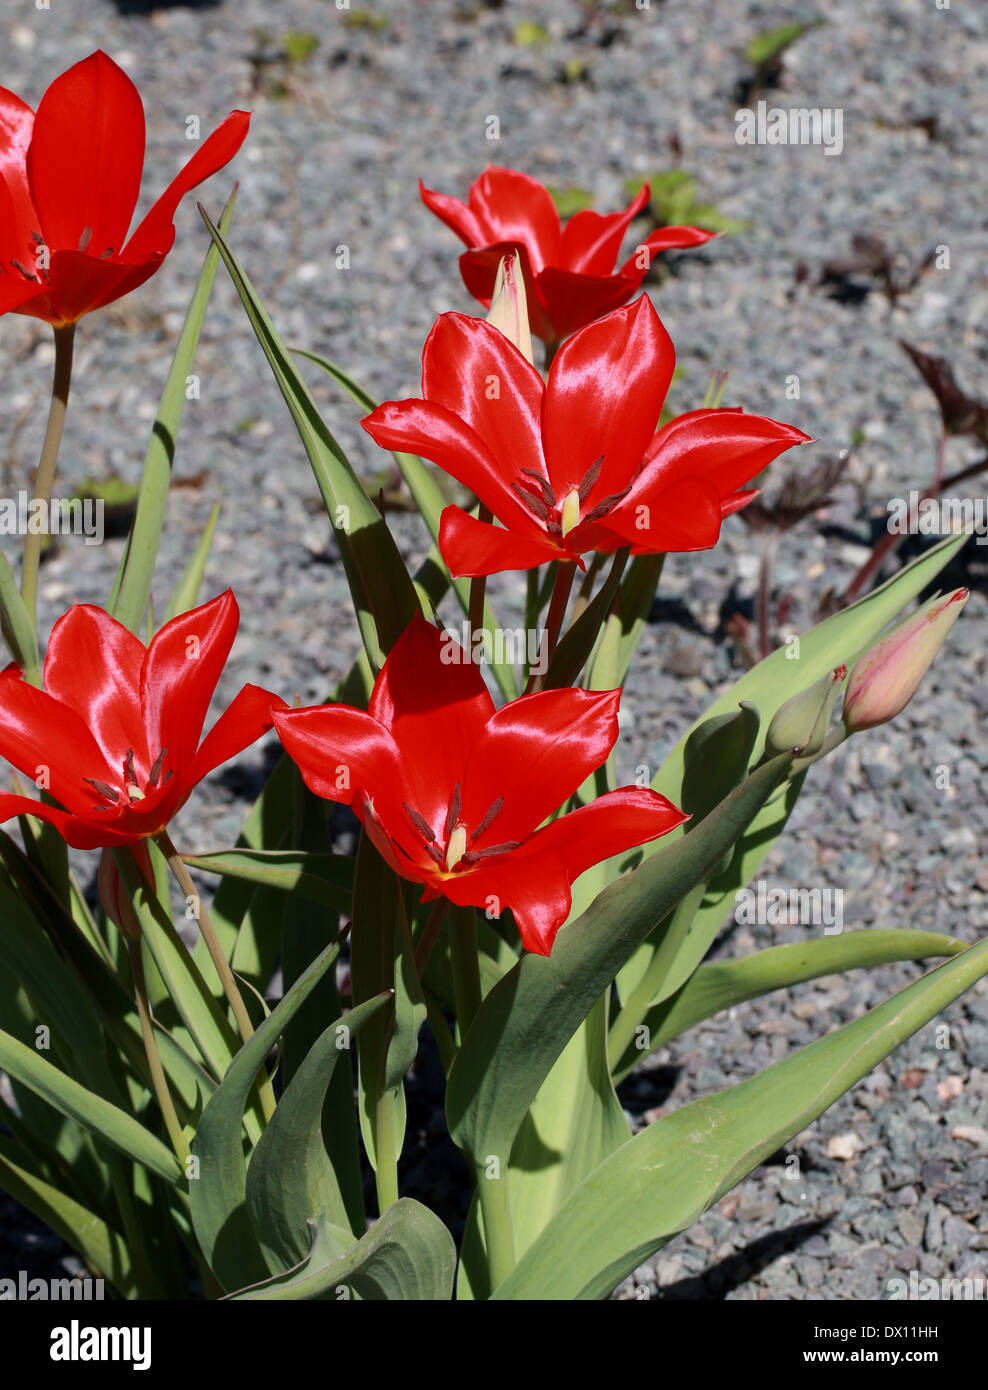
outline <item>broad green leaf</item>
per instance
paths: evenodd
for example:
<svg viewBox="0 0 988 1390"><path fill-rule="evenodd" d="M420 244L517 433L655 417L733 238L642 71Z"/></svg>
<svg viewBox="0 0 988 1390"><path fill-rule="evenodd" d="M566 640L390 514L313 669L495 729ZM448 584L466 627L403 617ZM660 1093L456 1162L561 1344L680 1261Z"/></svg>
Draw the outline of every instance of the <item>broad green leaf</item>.
<svg viewBox="0 0 988 1390"><path fill-rule="evenodd" d="M285 893L292 893L339 913L350 912L354 867L353 858L324 852L293 850L261 850L242 847L231 850L181 856L187 865L208 873L230 876Z"/></svg>
<svg viewBox="0 0 988 1390"><path fill-rule="evenodd" d="M693 1102L654 1123L605 1160L575 1192L493 1296L499 1299L600 1299L674 1235L692 1225L705 1210L811 1122L898 1046L988 973L988 939L961 952L868 1013L734 1087Z"/></svg>
<svg viewBox="0 0 988 1390"><path fill-rule="evenodd" d="M201 537L171 597L165 616L166 622L192 609L196 606L211 548L220 510L219 503L215 503Z"/></svg>
<svg viewBox="0 0 988 1390"><path fill-rule="evenodd" d="M514 1140L508 1172L509 1197L515 1254L520 1258L581 1181L631 1136L608 1071L606 1047L606 999L601 997L587 1018L567 1044L540 1089ZM472 1240L464 1239L457 1285L458 1298L486 1299L491 1294L487 1262L469 1258L471 1252L485 1251L477 1202L473 1204L467 1222L476 1225ZM481 1172L477 1181L488 1180Z"/></svg>
<svg viewBox="0 0 988 1390"><path fill-rule="evenodd" d="M905 929L897 930L865 929L826 938L768 948L743 958L701 965L675 994L649 1008L641 1019L647 1030L641 1050L634 1043L613 1059L615 1084L646 1056L706 1018L748 1000L813 979L871 965L957 955L966 947L964 942L942 934Z"/></svg>
<svg viewBox="0 0 988 1390"><path fill-rule="evenodd" d="M757 760L764 750L765 733L774 714L785 701L843 663L851 669L903 607L935 578L968 538L964 535L948 537L878 588L847 609L825 620L799 638L798 655L791 656L788 646L775 650L719 698L673 749L651 785L678 804L683 788L685 748L695 731L709 719L734 711L742 700L755 708L762 719L751 757ZM755 876L786 823L800 791L804 774L795 776L783 796L763 808L736 849L730 867L709 885L707 898L693 918L684 950L690 952L687 968L695 968L722 927L734 901L734 892ZM624 968L617 984L623 1000L640 985L652 965L656 943L647 940ZM645 858L654 852L652 846L644 846ZM672 841L680 837L681 830L671 832Z"/></svg>
<svg viewBox="0 0 988 1390"><path fill-rule="evenodd" d="M191 1147L194 1155L200 1159L200 1177L190 1184L192 1218L196 1236L209 1266L220 1283L228 1290L241 1286L244 1278L262 1278L267 1272L248 1218L246 1203L246 1171L241 1130L246 1105L257 1074L287 1023L337 958L341 944L335 940L300 977L235 1056L220 1085L206 1107Z"/></svg>
<svg viewBox="0 0 988 1390"><path fill-rule="evenodd" d="M188 377L192 374L193 364L219 259L216 248L211 246L207 252L201 273L180 334L153 427L143 470L135 518L108 604L109 612L138 636L145 621L166 509L177 438L186 398ZM220 226L224 232L229 228L236 199L235 189L221 215Z"/></svg>
<svg viewBox="0 0 988 1390"><path fill-rule="evenodd" d="M172 1185L181 1180L181 1171L173 1154L153 1135L127 1113L81 1085L35 1051L5 1032L0 1032L0 1067L58 1110L113 1146L126 1156L143 1165Z"/></svg>
<svg viewBox="0 0 988 1390"><path fill-rule="evenodd" d="M387 652L421 606L391 532L366 493L343 452L323 420L310 393L250 283L219 230L203 212L203 218L229 272L303 442L335 532L367 655L374 669L379 669Z"/></svg>
<svg viewBox="0 0 988 1390"><path fill-rule="evenodd" d="M467 1033L450 1074L446 1104L450 1134L481 1165L494 1155L505 1169L516 1135L541 1085L564 1048L633 950L696 884L704 881L784 776L790 761L786 755L757 769L719 807L675 846L660 852L602 892L580 918L558 934L550 957L525 954L487 996Z"/></svg>
<svg viewBox="0 0 988 1390"><path fill-rule="evenodd" d="M293 1299L403 1301L443 1301L451 1299L456 1256L453 1238L439 1218L415 1200L404 1198L392 1205L370 1231L343 1254L339 1253L340 1233L321 1217L310 1222L313 1236L311 1253L294 1270L233 1294L229 1300L271 1301Z"/></svg>
<svg viewBox="0 0 988 1390"><path fill-rule="evenodd" d="M11 1141L0 1134L0 1188L68 1243L99 1276L104 1278L124 1297L133 1297L140 1292L134 1281L133 1263L124 1239L100 1217L65 1193L42 1180L24 1161Z"/></svg>
<svg viewBox="0 0 988 1390"><path fill-rule="evenodd" d="M320 1036L295 1073L251 1157L246 1180L246 1203L252 1227L274 1274L302 1261L310 1251L311 1239L306 1222L314 1211L322 1211L331 1224L350 1231L349 1216L336 1172L322 1135L324 1102L338 1061L344 1058L351 1097L349 1040L387 1002L391 996L382 994L337 1019Z"/></svg>
<svg viewBox="0 0 988 1390"><path fill-rule="evenodd" d="M442 511L449 504L433 474L418 456L401 451L392 452L436 547L435 558L442 564L438 549L439 530ZM302 349L292 349L295 355L312 362L333 378L367 414L371 413L379 404L339 366L322 356ZM507 699L516 698L520 692L512 665L491 661L491 669L500 688ZM464 613L469 615L470 579L451 580L443 564L446 586L451 582ZM493 632L499 626L489 603L485 601L484 627ZM431 597L433 590L430 584L428 590Z"/></svg>

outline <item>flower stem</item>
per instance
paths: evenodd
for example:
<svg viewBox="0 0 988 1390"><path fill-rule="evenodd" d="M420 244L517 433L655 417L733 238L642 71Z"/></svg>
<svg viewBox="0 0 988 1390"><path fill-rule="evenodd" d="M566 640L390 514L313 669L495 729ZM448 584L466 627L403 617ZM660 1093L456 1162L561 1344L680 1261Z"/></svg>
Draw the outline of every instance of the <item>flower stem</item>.
<svg viewBox="0 0 988 1390"><path fill-rule="evenodd" d="M166 859L173 874L187 900L191 898L198 904L197 920L200 931L233 1013L243 1042L250 1041L254 1030L232 971L212 925L208 909L197 890L180 855L164 829L154 838ZM274 1113L276 1103L270 1079L265 1071L261 1071L258 1082L258 1089L265 1119L270 1120Z"/></svg>
<svg viewBox="0 0 988 1390"><path fill-rule="evenodd" d="M152 1087L164 1120L172 1147L179 1161L184 1167L190 1152L182 1127L176 1112L160 1057L151 1016L142 956L141 940L128 936L128 947L137 1008Z"/></svg>
<svg viewBox="0 0 988 1390"><path fill-rule="evenodd" d="M558 567L546 622L545 645L545 669L543 673L532 675L525 688L525 694L535 693L543 688L560 633L576 571L575 563L568 561L560 561Z"/></svg>
<svg viewBox="0 0 988 1390"><path fill-rule="evenodd" d="M451 959L457 1020L461 1042L482 1003L475 910L471 907L455 909L451 923L450 936Z"/></svg>
<svg viewBox="0 0 988 1390"><path fill-rule="evenodd" d="M54 328L55 356L51 402L42 449L34 483L34 498L47 503L51 493L64 426L71 379L75 325L68 324ZM32 623L36 628L37 592L43 534L29 530L24 543L21 583L22 598Z"/></svg>
<svg viewBox="0 0 988 1390"><path fill-rule="evenodd" d="M510 1274L515 1265L513 1235L507 1189L507 1173L499 1171L497 1176L489 1175L486 1166L480 1166L477 1172L477 1186L483 1221L491 1288L495 1290Z"/></svg>
<svg viewBox="0 0 988 1390"><path fill-rule="evenodd" d="M435 903L422 931L415 949L415 961L416 973L421 981L444 920L449 903L447 899L440 897Z"/></svg>
<svg viewBox="0 0 988 1390"><path fill-rule="evenodd" d="M477 632L483 630L487 575L482 575L471 578L469 601L470 654L472 659L477 660L475 653L475 637ZM493 512L481 503L479 508L478 519L481 523L490 524L493 519Z"/></svg>
<svg viewBox="0 0 988 1390"><path fill-rule="evenodd" d="M397 1102L395 1090L383 1091L378 1098L376 1108L375 1141L377 1152L376 1159L375 1180L380 1216L399 1199L397 1164L398 1159L395 1122Z"/></svg>

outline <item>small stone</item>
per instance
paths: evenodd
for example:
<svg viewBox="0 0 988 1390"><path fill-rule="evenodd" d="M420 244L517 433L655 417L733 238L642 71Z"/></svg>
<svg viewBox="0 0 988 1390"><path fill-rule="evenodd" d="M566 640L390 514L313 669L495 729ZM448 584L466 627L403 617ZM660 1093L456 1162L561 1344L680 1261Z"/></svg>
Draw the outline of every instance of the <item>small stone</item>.
<svg viewBox="0 0 988 1390"><path fill-rule="evenodd" d="M827 1145L827 1157L845 1161L852 1160L862 1149L862 1142L856 1133L851 1131L831 1136Z"/></svg>

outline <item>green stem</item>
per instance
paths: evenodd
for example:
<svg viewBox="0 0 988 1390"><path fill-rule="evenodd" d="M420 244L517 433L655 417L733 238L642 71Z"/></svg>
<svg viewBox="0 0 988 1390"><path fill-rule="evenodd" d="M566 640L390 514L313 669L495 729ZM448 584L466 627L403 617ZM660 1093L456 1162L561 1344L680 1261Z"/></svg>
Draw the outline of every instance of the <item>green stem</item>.
<svg viewBox="0 0 988 1390"><path fill-rule="evenodd" d="M450 926L450 943L455 1002L459 1036L462 1041L482 1003L475 910L471 907L454 909Z"/></svg>
<svg viewBox="0 0 988 1390"><path fill-rule="evenodd" d="M428 962L442 926L450 900L440 897L435 903L416 944L415 951L415 966L418 977L421 982Z"/></svg>
<svg viewBox="0 0 988 1390"><path fill-rule="evenodd" d="M469 601L470 654L472 659L476 659L474 643L476 633L484 629L484 614L487 576L483 575L471 578ZM482 503L479 508L478 519L481 523L491 524L494 513Z"/></svg>
<svg viewBox="0 0 988 1390"><path fill-rule="evenodd" d="M34 483L34 498L48 503L54 481L67 408L71 379L75 325L69 324L54 328L55 358L51 401L44 440ZM25 538L21 582L21 592L28 615L35 630L37 625L37 591L43 533L29 531Z"/></svg>
<svg viewBox="0 0 988 1390"><path fill-rule="evenodd" d="M171 840L166 830L161 830L155 839L187 901L191 899L198 904L197 918L198 926L231 1008L243 1042L248 1042L253 1035L254 1029L234 976L211 922L207 906L196 888L180 855ZM276 1103L271 1082L266 1070L262 1070L258 1079L258 1089L265 1119L270 1120L274 1113Z"/></svg>
<svg viewBox="0 0 988 1390"><path fill-rule="evenodd" d="M377 1151L376 1158L375 1180L380 1216L399 1199L397 1164L398 1160L396 1130L396 1090L388 1090L379 1095L376 1107L375 1142Z"/></svg>
<svg viewBox="0 0 988 1390"><path fill-rule="evenodd" d="M546 622L546 632L545 636L546 650L543 673L531 676L525 688L525 694L535 693L543 688L560 633L576 571L575 563L568 561L560 561L558 567Z"/></svg>
<svg viewBox="0 0 988 1390"><path fill-rule="evenodd" d="M492 1292L506 1279L513 1269L515 1264L513 1235L507 1188L507 1174L499 1170L497 1176L489 1176L486 1167L481 1166L477 1173L477 1189L483 1220Z"/></svg>
<svg viewBox="0 0 988 1390"><path fill-rule="evenodd" d="M140 940L128 936L128 947L137 1008L152 1087L164 1120L174 1152L184 1170L190 1152L183 1129L176 1112L160 1057L151 1016Z"/></svg>

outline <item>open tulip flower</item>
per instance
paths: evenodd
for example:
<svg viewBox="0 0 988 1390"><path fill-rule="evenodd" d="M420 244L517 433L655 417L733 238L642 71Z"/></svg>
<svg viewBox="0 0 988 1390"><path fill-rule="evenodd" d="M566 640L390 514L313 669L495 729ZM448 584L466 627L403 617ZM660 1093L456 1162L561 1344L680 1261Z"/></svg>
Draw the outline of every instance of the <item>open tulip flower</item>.
<svg viewBox="0 0 988 1390"><path fill-rule="evenodd" d="M454 313L441 315L423 350L422 399L386 402L361 422L380 446L416 452L436 463L471 490L502 525L487 524L453 505L443 511L439 549L454 576L478 576L510 569L529 569L551 560L578 562L583 553L631 548L633 553L701 550L717 544L722 520L755 494L738 490L784 450L809 438L797 428L735 409L695 409L653 432L676 364L674 346L646 295L578 332L563 345L552 363L547 383L507 338L485 321Z"/></svg>
<svg viewBox="0 0 988 1390"><path fill-rule="evenodd" d="M479 669L464 650L419 617L400 636L376 681L367 712L340 705L276 711L273 718L284 745L311 790L321 797L350 804L385 861L403 878L425 885L424 901L442 896L456 904L511 909L526 949L547 955L571 908L570 883L584 871L604 859L664 835L688 818L669 801L651 790L626 786L539 828L606 759L617 739L620 691L553 690L522 697L496 711Z"/></svg>
<svg viewBox="0 0 988 1390"><path fill-rule="evenodd" d="M0 87L0 313L14 311L43 319L58 328L136 289L158 269L174 242L173 216L183 196L231 160L246 137L250 116L243 111L232 112L194 154L128 238L128 231L138 199L145 153L145 124L142 100L130 78L100 50L56 77L42 98L36 114L18 96Z"/></svg>
<svg viewBox="0 0 988 1390"><path fill-rule="evenodd" d="M419 185L423 201L470 248L460 258L461 273L468 292L489 307L500 258L516 250L526 284L531 333L549 344L557 342L591 321L625 303L639 289L654 255L669 249L699 246L717 234L694 227L664 227L651 233L617 270L615 264L626 229L647 203L651 192L647 182L625 210L606 214L581 209L563 226L551 195L541 182L519 171L491 166L471 185L467 203Z"/></svg>
<svg viewBox="0 0 988 1390"><path fill-rule="evenodd" d="M25 682L15 665L0 672L0 755L61 802L61 808L20 795L0 795L0 821L28 813L54 825L69 845L79 848L126 845L160 833L206 774L250 745L272 725L271 708L284 706L280 698L252 684L244 687L199 744L207 711L239 625L239 611L231 590L164 625L147 647L124 626L95 605L74 605L53 627L44 665L44 691Z"/></svg>

